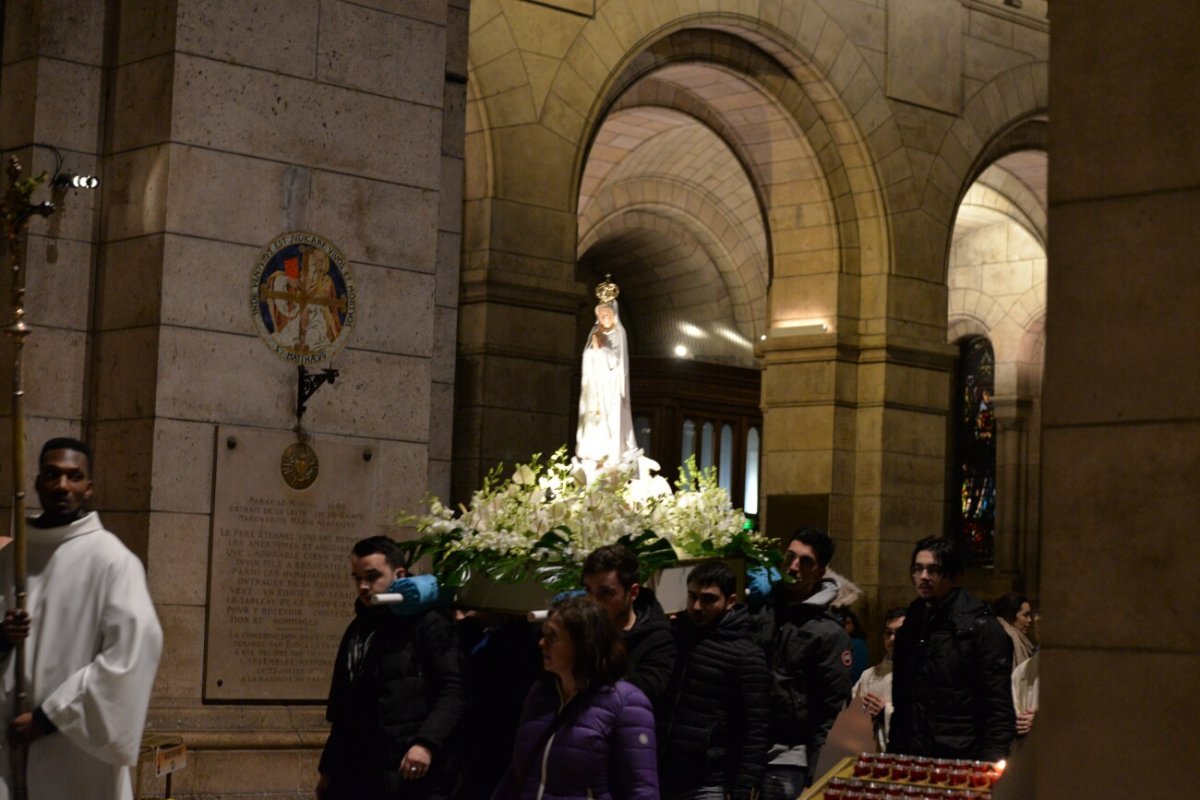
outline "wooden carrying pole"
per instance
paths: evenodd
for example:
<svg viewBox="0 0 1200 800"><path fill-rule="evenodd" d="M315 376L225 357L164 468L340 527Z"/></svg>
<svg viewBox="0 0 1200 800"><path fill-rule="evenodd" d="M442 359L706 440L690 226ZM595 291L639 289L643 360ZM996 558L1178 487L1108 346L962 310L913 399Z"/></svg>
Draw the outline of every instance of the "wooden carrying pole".
<svg viewBox="0 0 1200 800"><path fill-rule="evenodd" d="M31 204L31 194L45 179L44 175L31 179L21 179L22 168L16 156L11 156L8 165L9 186L1 206L11 273L11 298L14 319L5 331L13 339L13 391L11 411L12 423L13 527L15 610L25 612L27 580L25 513L25 450L22 359L25 340L29 333L24 307L25 283L22 248L29 219L32 215L49 216L54 210L52 203ZM30 711L24 671L25 642L21 640L14 644L16 715ZM26 747L19 745L12 748L13 768L13 796L19 800L26 797L25 763Z"/></svg>

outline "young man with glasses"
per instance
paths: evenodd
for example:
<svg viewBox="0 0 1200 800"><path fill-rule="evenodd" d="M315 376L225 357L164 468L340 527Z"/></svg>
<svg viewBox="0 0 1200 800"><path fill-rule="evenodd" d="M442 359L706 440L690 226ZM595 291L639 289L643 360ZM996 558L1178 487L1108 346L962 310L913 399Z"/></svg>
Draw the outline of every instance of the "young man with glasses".
<svg viewBox="0 0 1200 800"><path fill-rule="evenodd" d="M1015 733L1011 680L1013 651L1011 641L986 605L957 584L965 567L961 549L950 539L931 537L918 542L913 551L910 571L919 598L909 606L895 642L893 689L894 707L888 748L890 752L945 758L997 761L1005 757Z"/></svg>
<svg viewBox="0 0 1200 800"><path fill-rule="evenodd" d="M812 782L820 751L838 714L850 700L852 655L849 634L830 609L842 585L827 569L834 552L834 543L824 531L804 527L794 533L784 555L784 568L789 580L775 586L773 605L762 610L765 624L759 631L771 673L771 743L762 794L763 800L792 800Z"/></svg>

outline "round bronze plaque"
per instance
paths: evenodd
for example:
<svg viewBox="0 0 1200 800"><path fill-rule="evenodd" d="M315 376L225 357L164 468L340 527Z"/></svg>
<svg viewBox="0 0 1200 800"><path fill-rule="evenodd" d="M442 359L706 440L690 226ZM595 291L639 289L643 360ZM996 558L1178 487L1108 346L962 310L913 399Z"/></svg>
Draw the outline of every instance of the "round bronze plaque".
<svg viewBox="0 0 1200 800"><path fill-rule="evenodd" d="M317 479L319 470L319 460L314 450L306 444L299 441L286 448L281 459L281 474L288 486L296 490L304 490L311 486Z"/></svg>

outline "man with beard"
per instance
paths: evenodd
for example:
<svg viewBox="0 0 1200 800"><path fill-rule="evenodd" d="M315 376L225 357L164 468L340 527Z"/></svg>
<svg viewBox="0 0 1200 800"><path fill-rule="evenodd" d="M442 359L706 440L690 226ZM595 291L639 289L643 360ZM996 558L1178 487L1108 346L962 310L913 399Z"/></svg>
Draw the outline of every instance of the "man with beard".
<svg viewBox="0 0 1200 800"><path fill-rule="evenodd" d="M696 566L687 576L687 614L676 619L673 629L678 650L672 679L658 713L659 773L664 798L668 800L747 800L756 796L764 773L768 742L767 727L770 678L761 648L754 641L747 608L737 602L735 575L725 562L713 561Z"/></svg>
<svg viewBox="0 0 1200 800"><path fill-rule="evenodd" d="M963 553L956 543L944 538L931 537L919 541L913 550L911 575L919 597L909 607L895 643L893 690L893 712L888 751L930 757L992 761L1004 758L1016 732L1011 680L1013 653L1012 642L985 604L957 585L964 568Z"/></svg>

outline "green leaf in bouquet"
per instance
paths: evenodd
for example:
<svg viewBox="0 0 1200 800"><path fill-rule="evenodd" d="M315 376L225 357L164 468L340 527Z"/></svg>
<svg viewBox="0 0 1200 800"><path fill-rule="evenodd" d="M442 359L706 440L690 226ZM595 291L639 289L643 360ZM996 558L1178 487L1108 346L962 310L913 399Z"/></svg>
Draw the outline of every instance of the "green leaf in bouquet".
<svg viewBox="0 0 1200 800"><path fill-rule="evenodd" d="M505 557L489 560L484 567L483 571L489 577L498 582L506 583L514 583L522 581L526 576L528 565L526 558Z"/></svg>
<svg viewBox="0 0 1200 800"><path fill-rule="evenodd" d="M553 551L559 551L562 547L570 544L570 530L563 526L557 526L545 532L532 547L534 551L541 549Z"/></svg>
<svg viewBox="0 0 1200 800"><path fill-rule="evenodd" d="M619 538L616 542L632 549L637 556L643 579L657 571L678 563L678 557L670 542L658 536L654 531L644 530L637 534L628 534Z"/></svg>
<svg viewBox="0 0 1200 800"><path fill-rule="evenodd" d="M534 573L538 582L551 591L556 592L564 591L578 587L580 576L578 567L572 563L559 563L539 566L535 568Z"/></svg>

